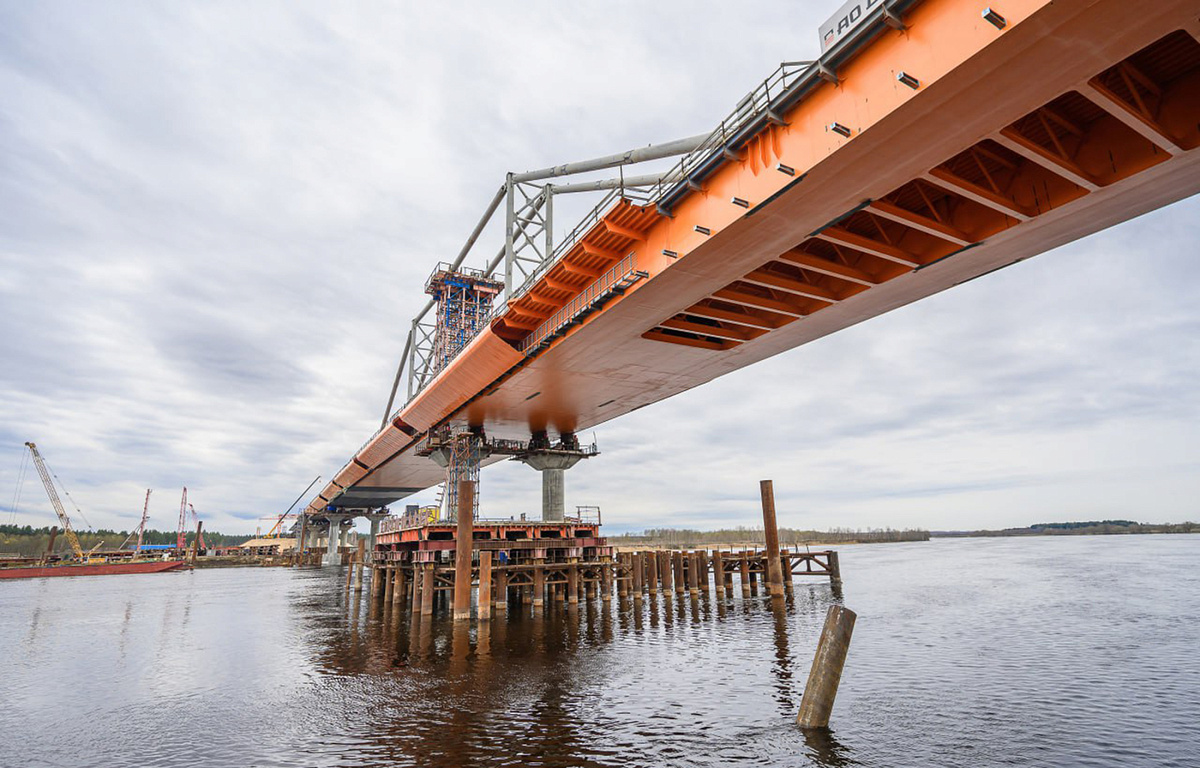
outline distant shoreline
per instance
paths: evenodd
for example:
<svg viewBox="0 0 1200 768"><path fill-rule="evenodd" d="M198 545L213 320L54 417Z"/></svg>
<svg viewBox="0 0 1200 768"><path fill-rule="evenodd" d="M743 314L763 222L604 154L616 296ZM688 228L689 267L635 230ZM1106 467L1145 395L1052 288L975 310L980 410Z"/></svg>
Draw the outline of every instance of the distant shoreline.
<svg viewBox="0 0 1200 768"><path fill-rule="evenodd" d="M1191 522L1171 524L1161 524L1141 523L1124 520L1107 520L1060 523L1041 523L1021 528L1012 528L993 530L984 529L968 531L930 531L931 538L1006 537L1034 536L1124 535L1153 534L1177 534L1200 533L1200 524Z"/></svg>

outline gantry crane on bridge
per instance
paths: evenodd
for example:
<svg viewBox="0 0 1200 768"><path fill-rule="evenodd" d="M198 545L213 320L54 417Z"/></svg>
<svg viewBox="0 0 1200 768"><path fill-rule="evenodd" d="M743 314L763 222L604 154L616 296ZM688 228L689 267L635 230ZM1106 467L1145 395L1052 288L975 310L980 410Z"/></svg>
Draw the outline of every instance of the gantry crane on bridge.
<svg viewBox="0 0 1200 768"><path fill-rule="evenodd" d="M36 467L52 505L58 517L63 533L66 537L72 549L75 559L83 561L85 556L77 536L72 526L55 488L50 473L42 456L33 442L25 442L32 456Z"/></svg>

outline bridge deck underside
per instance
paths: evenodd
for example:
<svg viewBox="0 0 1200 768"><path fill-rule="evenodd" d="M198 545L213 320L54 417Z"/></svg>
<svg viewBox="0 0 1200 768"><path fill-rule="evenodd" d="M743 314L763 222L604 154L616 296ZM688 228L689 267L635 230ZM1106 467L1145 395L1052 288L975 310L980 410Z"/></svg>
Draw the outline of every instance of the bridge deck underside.
<svg viewBox="0 0 1200 768"><path fill-rule="evenodd" d="M1009 25L1001 32L980 19L977 6L946 0L925 0L906 17L907 30L886 33L839 71L839 85L824 85L785 116L789 125L771 127L671 211L632 239L639 267L650 275L540 352L497 371L491 383L447 409L443 421L485 426L491 436L521 438L533 430L581 431L797 346L1196 193L1200 185L1200 24L1189 3L1128 4L1122 0L1051 4L1034 0L1006 4ZM398 436L387 457L367 459L341 499L392 501L442 481L442 469L412 452L413 436ZM915 90L895 79L899 69L920 78ZM848 138L826 129L835 121L851 130Z"/></svg>

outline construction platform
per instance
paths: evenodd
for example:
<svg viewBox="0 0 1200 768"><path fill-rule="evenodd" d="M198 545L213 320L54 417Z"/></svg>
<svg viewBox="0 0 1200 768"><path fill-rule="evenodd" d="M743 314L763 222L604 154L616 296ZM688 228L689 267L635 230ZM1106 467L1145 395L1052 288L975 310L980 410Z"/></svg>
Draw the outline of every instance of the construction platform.
<svg viewBox="0 0 1200 768"><path fill-rule="evenodd" d="M486 551L492 553L498 566L547 562L590 561L613 558L613 549L599 533L601 521L598 507L579 507L575 515L557 521L531 520L523 518L475 519L472 524L472 547L475 552ZM383 520L375 540L372 562L397 564L436 563L451 557L457 546L458 524L453 520L440 520L423 509L410 508L404 515Z"/></svg>

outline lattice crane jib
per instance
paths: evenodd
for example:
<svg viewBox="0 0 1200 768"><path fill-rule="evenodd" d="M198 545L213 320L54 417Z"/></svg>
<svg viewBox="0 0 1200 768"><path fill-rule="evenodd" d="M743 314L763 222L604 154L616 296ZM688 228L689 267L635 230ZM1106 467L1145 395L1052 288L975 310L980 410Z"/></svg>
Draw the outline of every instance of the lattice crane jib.
<svg viewBox="0 0 1200 768"><path fill-rule="evenodd" d="M83 560L84 556L81 546L55 488L49 471L43 458L32 441L24 443L32 455L37 470L47 493L76 559Z"/></svg>

